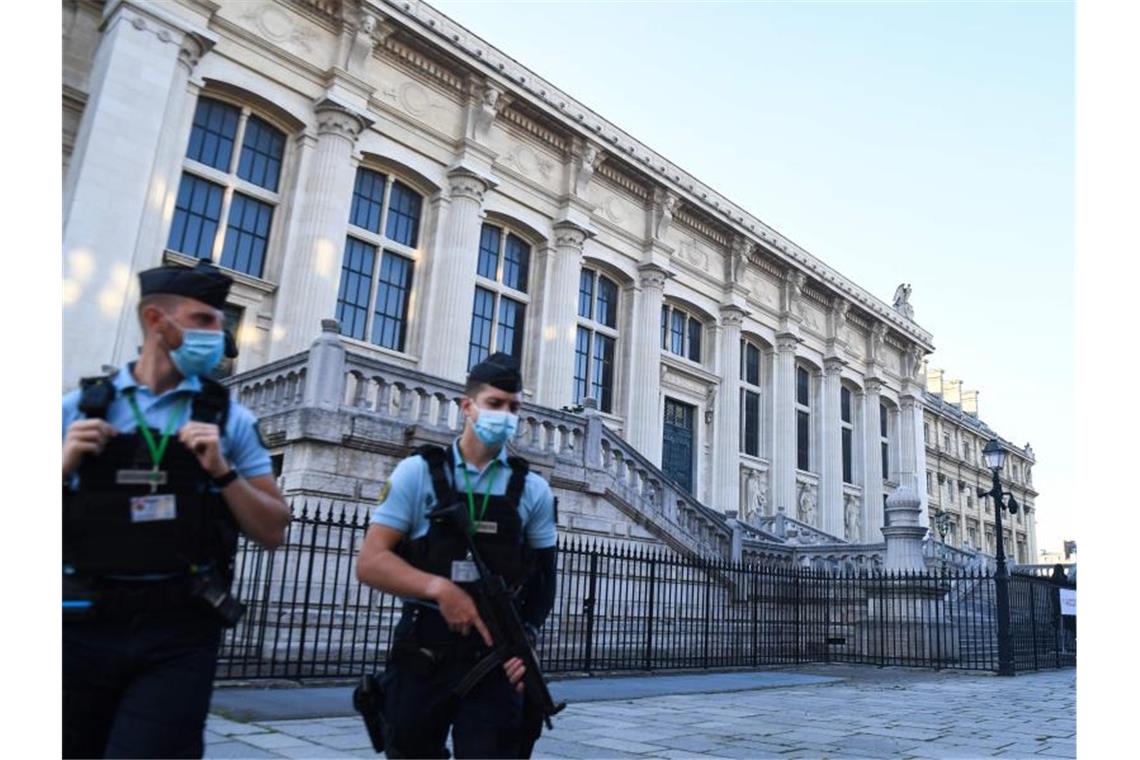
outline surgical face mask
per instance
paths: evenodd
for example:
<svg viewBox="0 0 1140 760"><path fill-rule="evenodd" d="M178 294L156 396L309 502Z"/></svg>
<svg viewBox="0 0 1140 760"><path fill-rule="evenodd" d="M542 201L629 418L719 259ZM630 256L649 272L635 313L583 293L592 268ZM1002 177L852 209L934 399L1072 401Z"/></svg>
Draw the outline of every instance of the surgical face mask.
<svg viewBox="0 0 1140 760"><path fill-rule="evenodd" d="M495 446L504 444L514 435L518 427L518 416L504 411L498 411L478 408L478 415L473 424L474 431L480 440L487 446Z"/></svg>
<svg viewBox="0 0 1140 760"><path fill-rule="evenodd" d="M216 367L223 355L225 344L223 331L193 330L181 328L182 342L178 348L169 351L170 358L179 372L185 377L199 376L207 374Z"/></svg>

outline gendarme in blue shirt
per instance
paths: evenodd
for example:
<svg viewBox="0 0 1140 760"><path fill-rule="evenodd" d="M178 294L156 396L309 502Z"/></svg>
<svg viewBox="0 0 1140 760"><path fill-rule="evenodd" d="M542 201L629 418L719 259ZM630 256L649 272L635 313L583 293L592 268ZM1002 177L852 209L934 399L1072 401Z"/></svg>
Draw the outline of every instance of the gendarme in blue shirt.
<svg viewBox="0 0 1140 760"><path fill-rule="evenodd" d="M372 513L370 521L399 531L412 540L425 536L429 528L428 513L437 505L427 462L422 456L414 455L401 461L389 477L385 496ZM519 514L528 545L535 550L552 547L557 543L552 492L548 483L534 472L528 472L519 506ZM466 468L473 491L481 495L487 490L490 461L482 470L464 461L458 452L458 440L450 447L449 456L453 466L446 469L452 487L458 482L460 492L466 490L462 468ZM496 458L500 464L495 468L490 495L505 495L511 472L507 462L507 454L504 446Z"/></svg>
<svg viewBox="0 0 1140 760"><path fill-rule="evenodd" d="M166 427L169 415L181 406L181 411L174 423L172 438L177 436L177 431L190 419L192 399L202 388L199 377L184 378L176 387L157 396L146 386L139 385L128 366L120 369L112 380L117 393L107 412L107 422L121 433L135 432L137 423L124 391L134 388L136 401L148 425L161 431ZM272 473L272 466L268 452L262 444L255 427L257 421L249 410L231 399L226 426L221 438L222 455L241 476L247 479ZM84 417L77 409L81 392L78 388L64 396L62 407L63 438L72 423Z"/></svg>

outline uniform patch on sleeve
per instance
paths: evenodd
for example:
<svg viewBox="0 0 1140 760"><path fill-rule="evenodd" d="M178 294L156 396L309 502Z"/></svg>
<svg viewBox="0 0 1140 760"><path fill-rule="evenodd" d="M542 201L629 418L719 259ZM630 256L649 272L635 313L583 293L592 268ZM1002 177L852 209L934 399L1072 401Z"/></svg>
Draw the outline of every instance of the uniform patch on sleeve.
<svg viewBox="0 0 1140 760"><path fill-rule="evenodd" d="M268 449L269 447L265 441L265 437L261 428L262 422L259 420L254 423L253 427L257 439L262 448Z"/></svg>
<svg viewBox="0 0 1140 760"><path fill-rule="evenodd" d="M389 494L391 489L391 485L390 480L386 480L382 485L379 493L378 502L379 504L383 504L386 500Z"/></svg>

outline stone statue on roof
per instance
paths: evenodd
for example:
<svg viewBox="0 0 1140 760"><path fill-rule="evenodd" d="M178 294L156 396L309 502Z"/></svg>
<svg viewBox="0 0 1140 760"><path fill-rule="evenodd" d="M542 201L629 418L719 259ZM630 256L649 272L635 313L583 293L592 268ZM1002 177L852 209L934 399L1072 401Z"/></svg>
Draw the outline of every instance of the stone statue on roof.
<svg viewBox="0 0 1140 760"><path fill-rule="evenodd" d="M894 297L893 307L905 317L909 319L913 320L914 316L913 308L909 302L911 287L910 283L902 283L896 289Z"/></svg>

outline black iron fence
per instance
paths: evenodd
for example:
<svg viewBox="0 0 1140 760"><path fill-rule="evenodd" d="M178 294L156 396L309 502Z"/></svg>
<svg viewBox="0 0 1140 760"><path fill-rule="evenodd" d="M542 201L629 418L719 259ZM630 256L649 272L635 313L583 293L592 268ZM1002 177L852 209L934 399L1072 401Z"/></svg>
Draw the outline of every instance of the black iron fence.
<svg viewBox="0 0 1140 760"><path fill-rule="evenodd" d="M537 647L547 673L577 673L769 666L810 662L840 662L996 671L997 633L994 578L984 571L840 574L801 569L784 569L679 556L667 550L617 547L571 539L559 545L559 592ZM355 558L367 527L367 516L336 503L307 503L291 526L288 543L272 553L247 543L239 553L235 590L248 607L247 615L224 639L218 673L220 679L288 678L297 679L345 678L382 666L399 612L399 600L361 585L355 578ZM1047 578L1015 576L1010 581L1013 644L1017 671L1075 664L1075 633L1061 620L1057 583Z"/></svg>

